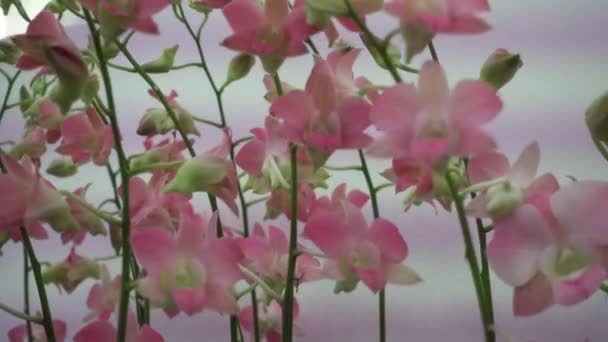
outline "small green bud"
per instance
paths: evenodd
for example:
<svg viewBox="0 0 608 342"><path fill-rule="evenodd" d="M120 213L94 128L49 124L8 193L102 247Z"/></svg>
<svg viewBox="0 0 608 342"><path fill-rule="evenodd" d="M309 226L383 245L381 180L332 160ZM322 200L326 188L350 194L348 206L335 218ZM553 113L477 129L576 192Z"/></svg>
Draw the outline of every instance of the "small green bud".
<svg viewBox="0 0 608 342"><path fill-rule="evenodd" d="M594 100L585 113L585 117L588 128L592 136L596 139L604 143L608 143L608 92L605 92L604 94Z"/></svg>
<svg viewBox="0 0 608 342"><path fill-rule="evenodd" d="M12 0L0 0L0 7L2 10L4 16L7 16L11 5L12 4Z"/></svg>
<svg viewBox="0 0 608 342"><path fill-rule="evenodd" d="M426 49L429 43L434 37L434 32L425 25L420 23L405 23L401 28L401 32L402 38L406 45L405 63L408 64L410 63L414 56L420 53Z"/></svg>
<svg viewBox="0 0 608 342"><path fill-rule="evenodd" d="M482 66L480 73L480 79L493 87L497 90L501 88L509 82L523 65L522 61L519 54L511 54L505 49L498 49L489 56Z"/></svg>
<svg viewBox="0 0 608 342"><path fill-rule="evenodd" d="M34 99L29 92L29 91L26 87L22 85L20 88L19 94L20 102L19 106L22 113L25 113L31 107L34 102Z"/></svg>
<svg viewBox="0 0 608 342"><path fill-rule="evenodd" d="M56 159L51 162L45 171L49 174L57 177L64 178L69 177L77 173L78 167L72 160L72 159L68 157L63 157L65 158Z"/></svg>
<svg viewBox="0 0 608 342"><path fill-rule="evenodd" d="M46 82L46 80L42 77L38 78L36 78L31 84L31 88L32 92L36 95L44 95L45 92L47 87Z"/></svg>
<svg viewBox="0 0 608 342"><path fill-rule="evenodd" d="M80 99L86 104L90 104L98 93L99 91L100 85L98 76L95 74L91 74L85 84L81 94Z"/></svg>
<svg viewBox="0 0 608 342"><path fill-rule="evenodd" d="M45 8L53 13L58 14L59 14L63 13L66 9L66 8L61 2L56 0L52 0L47 4Z"/></svg>
<svg viewBox="0 0 608 342"><path fill-rule="evenodd" d="M523 192L521 188L514 186L509 182L508 182L488 188L487 195L489 199L486 205L486 210L492 218L499 218L508 216L523 203Z"/></svg>
<svg viewBox="0 0 608 342"><path fill-rule="evenodd" d="M229 64L228 69L226 80L224 83L224 87L233 82L241 79L247 76L250 71L255 63L255 59L253 56L246 54L238 54L237 56L233 57Z"/></svg>
<svg viewBox="0 0 608 342"><path fill-rule="evenodd" d="M142 64L141 66L144 71L148 73L166 73L170 71L174 64L175 56L179 47L178 45L172 46L174 47L164 49L161 55L158 59Z"/></svg>
<svg viewBox="0 0 608 342"><path fill-rule="evenodd" d="M188 6L192 9L200 13L207 14L209 14L212 10L213 9L209 7L204 5L200 2L195 0L190 0Z"/></svg>
<svg viewBox="0 0 608 342"><path fill-rule="evenodd" d="M222 181L226 174L226 165L223 159L217 158L208 158L204 159L192 159L187 161L181 165L172 181L164 187L164 193L175 192L186 194L190 194L194 192L203 192L208 191L210 185L216 184Z"/></svg>
<svg viewBox="0 0 608 342"><path fill-rule="evenodd" d="M20 49L14 44L9 40L0 40L0 63L4 63L8 64L13 65L15 64L20 54Z"/></svg>

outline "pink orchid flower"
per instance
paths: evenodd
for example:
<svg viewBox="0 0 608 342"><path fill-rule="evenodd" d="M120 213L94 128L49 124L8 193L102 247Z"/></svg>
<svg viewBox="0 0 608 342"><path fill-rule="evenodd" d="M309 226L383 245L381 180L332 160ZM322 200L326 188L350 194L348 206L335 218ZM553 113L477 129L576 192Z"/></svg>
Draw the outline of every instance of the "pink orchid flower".
<svg viewBox="0 0 608 342"><path fill-rule="evenodd" d="M365 147L371 142L371 138L364 132L370 124L370 113L371 105L363 99L357 96L346 96L348 81L344 82L344 76L349 68L352 64L345 61L341 68L335 68L341 72L336 74L328 61L318 58L306 84L305 90L293 90L278 98L272 105L270 110L271 114L281 119L283 135L292 142L306 144L323 155L325 160L335 149L356 149Z"/></svg>
<svg viewBox="0 0 608 342"><path fill-rule="evenodd" d="M24 157L20 163L7 155L1 153L0 158L8 173L0 175L0 212L0 228L9 231L18 230L23 225L38 232L38 236L43 235L39 226L39 222L45 222L57 231L71 230L75 231L79 229L79 226L70 213L69 206L52 185L38 174L38 170L29 157Z"/></svg>
<svg viewBox="0 0 608 342"><path fill-rule="evenodd" d="M547 173L535 178L538 169L540 158L540 150L537 142L532 142L526 146L514 164L510 166L506 156L496 152L487 152L473 157L469 162L467 173L471 184L489 184L488 188L480 192L477 197L468 204L467 211L470 215L481 218L486 217L498 218L508 216L521 205L527 203L533 204L545 214L549 211L548 199L551 194L558 190L559 184L553 175Z"/></svg>
<svg viewBox="0 0 608 342"><path fill-rule="evenodd" d="M78 48L67 35L64 30L63 26L59 23L51 12L45 10L39 13L30 23L25 34L15 36L11 37L15 44L24 52L17 62L16 67L23 70L30 70L42 68L41 73L45 74L56 73L59 78L70 80L86 80L88 77L88 70Z"/></svg>
<svg viewBox="0 0 608 342"><path fill-rule="evenodd" d="M329 259L326 268L329 277L338 280L335 291L352 291L360 279L372 292L377 292L390 283L406 285L421 281L418 275L408 267L402 264L408 253L408 246L395 225L384 219L375 219L369 227L360 209L347 200L342 200L342 207L331 212L325 211L319 212L309 218L304 229L303 236L313 242Z"/></svg>
<svg viewBox="0 0 608 342"><path fill-rule="evenodd" d="M38 160L46 151L46 143L47 139L45 130L40 127L34 127L31 131L27 132L23 140L19 143L14 145L10 150L9 154L16 159L21 159L25 155L26 155L35 160Z"/></svg>
<svg viewBox="0 0 608 342"><path fill-rule="evenodd" d="M100 268L99 273L100 283L96 283L90 290L87 299L87 307L92 311L85 317L85 321L89 321L93 319L98 319L106 322L114 311L120 300L121 276L119 275L112 280L106 266L105 265Z"/></svg>
<svg viewBox="0 0 608 342"><path fill-rule="evenodd" d="M369 199L369 195L357 189L350 190L349 192L346 192L346 183L340 183L334 190L331 195L331 197L327 196L320 197L313 202L309 209L309 215L312 216L321 212L338 212L342 210L342 205L347 202L360 209L363 208Z"/></svg>
<svg viewBox="0 0 608 342"><path fill-rule="evenodd" d="M235 167L233 163L228 157L232 145L230 132L226 129L222 142L204 153L187 161L181 165L173 179L165 186L164 191L167 193L175 192L187 195L199 191L207 192L216 196L223 201L236 216L239 211L235 201L238 194L237 181L238 183Z"/></svg>
<svg viewBox="0 0 608 342"><path fill-rule="evenodd" d="M393 16L401 18L402 21L408 23L420 23L424 25L433 32L438 33L479 33L487 31L490 27L485 21L476 15L480 12L490 11L489 0L393 0L385 5L386 12Z"/></svg>
<svg viewBox="0 0 608 342"><path fill-rule="evenodd" d="M291 197L290 190L286 188L278 188L271 191L270 196L266 202L267 209L266 212L265 219L276 219L280 214L284 214L289 220L291 217ZM310 184L304 183L300 183L298 186L298 204L297 217L299 221L306 222L310 211L310 208L316 199L316 196L314 190Z"/></svg>
<svg viewBox="0 0 608 342"><path fill-rule="evenodd" d="M9 342L20 342L27 341L28 337L27 328L25 324L17 326L11 329L8 333ZM65 322L60 320L53 320L53 328L55 333L56 341L61 342L65 341L67 327ZM47 342L46 334L43 325L31 323L32 334L33 342Z"/></svg>
<svg viewBox="0 0 608 342"><path fill-rule="evenodd" d="M159 30L157 25L151 18L171 4L171 0L127 0L119 2L108 0L77 0L84 6L95 13L98 17L102 28L101 30L105 37L111 40L128 28L141 32L151 34L158 34Z"/></svg>
<svg viewBox="0 0 608 342"><path fill-rule="evenodd" d="M130 186L130 205L131 223L136 227L158 225L168 227L174 227L174 223L180 216L181 209L188 206L191 196L187 196L177 193L164 193L163 189L169 176L155 173L147 183L142 179L138 177L131 177L129 182Z"/></svg>
<svg viewBox="0 0 608 342"><path fill-rule="evenodd" d="M74 342L109 342L116 341L116 330L110 322L105 320L98 320L88 324L79 330L74 337ZM135 315L130 308L127 314L127 324L125 342L163 342L164 340L161 335L148 325L139 326L136 320Z"/></svg>
<svg viewBox="0 0 608 342"><path fill-rule="evenodd" d="M289 251L289 245L287 236L282 230L275 226L268 226L268 236L260 224L256 224L253 231L253 235L238 241L239 246L245 258L245 263L249 264L257 274L271 283L280 282L287 277L287 271ZM296 264L295 277L301 282L314 281L320 279L319 261L312 256L303 254L297 257Z"/></svg>
<svg viewBox="0 0 608 342"><path fill-rule="evenodd" d="M243 257L237 245L231 238L214 238L218 217L214 215L209 221L203 220L189 208L185 208L182 212L179 229L175 235L165 228L157 227L146 227L133 232L131 239L135 255L147 272L146 276L138 281L138 291L145 297L150 299L152 305L163 307L170 317L182 311L190 316L199 312L206 308L222 313L237 313L238 307L236 299L230 291L232 287L241 277L238 264Z"/></svg>
<svg viewBox="0 0 608 342"><path fill-rule="evenodd" d="M437 63L429 61L421 69L417 89L411 84L399 84L385 90L376 99L370 115L377 129L385 133L370 146L369 153L381 157L406 158L418 159L433 165L452 156L463 156L485 152L493 149L496 145L494 139L481 129L482 125L492 120L502 108L502 102L494 89L478 80L464 80L458 83L452 91L448 88L447 80L442 67Z"/></svg>
<svg viewBox="0 0 608 342"><path fill-rule="evenodd" d="M92 107L88 107L85 112L67 116L61 125L61 132L62 140L60 145L56 150L59 154L69 155L75 163L81 164L92 158L94 163L99 166L104 166L114 144L114 140L110 126L104 124L99 114Z"/></svg>
<svg viewBox="0 0 608 342"><path fill-rule="evenodd" d="M72 247L69 254L65 260L59 263L53 265L44 270L42 277L45 284L50 283L54 283L61 292L62 288L68 294L72 293L81 282L88 278L99 278L99 264L95 261L77 254L74 247Z"/></svg>
<svg viewBox="0 0 608 342"><path fill-rule="evenodd" d="M258 322L260 330L260 334L264 336L267 342L280 342L282 335L282 308L277 302L273 302L266 306L261 303L258 304ZM239 313L238 318L242 328L246 331L252 333L254 332L253 306L249 305L242 309ZM299 315L299 307L298 303L294 298L293 317L294 321ZM303 336L303 331L295 322L293 328L295 336Z"/></svg>
<svg viewBox="0 0 608 342"><path fill-rule="evenodd" d="M513 309L516 316L527 316L538 314L554 304L567 305L574 305L590 297L600 286L607 275L603 255L607 241L599 220L589 220L589 217L598 218L604 214L592 212L585 207L604 199L608 188L605 182L586 181L574 183L556 192L551 198L551 208L558 224L552 225L550 218L545 217L533 204L525 204L515 210L511 216L494 222L494 234L488 246L487 253L489 262L493 270L501 279L514 288ZM583 223L575 226L571 223Z"/></svg>
<svg viewBox="0 0 608 342"><path fill-rule="evenodd" d="M286 57L299 55L307 53L304 41L311 34L315 32L314 28L307 24L305 9L301 6L295 6L290 12L287 0L272 0L266 1L262 8L255 0L234 0L222 8L223 12L234 33L223 41L222 45L230 49L255 55L268 56L273 54L280 63Z"/></svg>
<svg viewBox="0 0 608 342"><path fill-rule="evenodd" d="M68 241L72 241L77 245L81 244L88 232L93 236L98 235L106 235L107 233L102 221L89 210L85 208L75 201L69 198L65 199L70 207L71 213L81 228L76 232L68 231L62 232L61 237L63 244L67 243ZM84 201L85 201L86 193L90 185L89 183L87 186L79 188L73 193Z"/></svg>

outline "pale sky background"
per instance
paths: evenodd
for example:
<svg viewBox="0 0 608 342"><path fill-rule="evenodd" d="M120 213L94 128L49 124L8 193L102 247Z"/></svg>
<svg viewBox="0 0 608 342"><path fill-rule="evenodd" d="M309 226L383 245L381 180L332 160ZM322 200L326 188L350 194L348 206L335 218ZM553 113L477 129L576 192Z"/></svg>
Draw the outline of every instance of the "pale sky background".
<svg viewBox="0 0 608 342"><path fill-rule="evenodd" d="M541 172L553 171L563 183L569 174L581 179L607 179L608 166L595 151L586 131L582 114L591 100L608 89L608 47L606 43L608 0L559 1L545 0L511 1L491 0L492 12L484 16L495 29L482 36L440 36L435 40L439 55L452 85L462 78L477 78L480 65L494 49L501 47L522 54L524 69L500 92L505 106L499 118L490 125L501 150L513 159L529 141L539 140L542 152ZM427 205L402 213L401 196L385 191L380 194L381 215L396 223L408 242L411 254L406 261L421 274L425 282L413 287L388 287L388 341L444 341L465 342L481 340L479 317L469 272L463 257L463 247L456 216L444 213L435 214ZM353 294L333 296L331 282L302 285L298 294L302 315L299 324L307 333L297 341L342 341L369 342L377 339L376 297L361 285ZM513 318L511 306L511 289L493 277L496 318L498 327L525 340L577 342L587 335L594 341L605 341L608 334L608 302L601 292L576 307L554 307L533 318ZM262 74L258 63L248 78L229 88L225 95L227 118L237 138L245 135L251 127L260 126L269 106L263 99ZM180 317L169 321L161 314L154 315L153 324L169 341L226 341L229 320L214 313L205 313L192 318ZM217 109L205 76L195 68L154 77L164 90L177 89L181 105L199 115L217 121ZM134 36L130 49L143 61L154 59L164 47L179 44L178 63L197 61L196 52L184 28L168 10L157 17L161 30L160 37ZM138 76L114 71L112 75L121 124L126 132L133 132L144 110L158 104L147 95L145 86ZM0 283L0 301L21 307L21 245L8 243L0 260L0 269L5 278ZM55 318L67 320L69 337L76 332L86 311L84 300L93 282L87 280L70 296L60 295L53 286L49 288ZM203 44L215 78L221 83L228 59L235 54L217 46L229 32L221 13L213 13L204 34ZM61 181L51 178L61 189L72 189L94 181L88 198L97 203L109 196L105 172L86 165L73 180ZM310 70L311 57L304 56L287 62L281 70L282 79L301 88ZM365 75L379 84L391 84L388 74L374 65L366 54L355 65L355 75ZM41 260L60 261L67 255L67 248L61 248L57 239L35 243ZM21 123L17 110L7 113L0 131L0 140L19 139ZM87 237L87 242L77 250L92 256L105 256L111 253L106 239ZM364 189L363 177L357 173L338 173L331 180L332 185L347 182L349 186ZM387 32L396 25L396 20L376 15L369 22L375 32ZM214 129L200 127L204 137L196 143L200 152L215 143L220 135ZM81 47L85 47L87 31L82 24L72 20L68 32ZM0 32L19 33L26 27L17 19L10 18L0 23ZM124 136L128 153L140 152L142 139L130 133ZM332 157L332 164L356 164L355 152L344 152ZM0 337L19 321L0 311ZM388 164L387 160L370 160L375 172L381 172ZM252 222L262 217L262 206L252 210ZM412 64L419 67L430 56L422 53ZM194 202L204 211L208 209L203 197L197 197ZM318 46L324 46L325 39L319 35L313 38ZM226 222L238 225L239 221L226 215ZM109 263L113 272L118 271L119 263ZM33 285L32 304L38 307ZM279 220L278 225L287 228L286 220ZM411 75L402 74L407 81L415 80ZM0 94L4 91L5 83L0 83ZM34 16L34 8L28 8L29 15ZM119 57L114 63L126 64ZM360 44L351 34L350 40ZM383 181L376 175L376 183Z"/></svg>

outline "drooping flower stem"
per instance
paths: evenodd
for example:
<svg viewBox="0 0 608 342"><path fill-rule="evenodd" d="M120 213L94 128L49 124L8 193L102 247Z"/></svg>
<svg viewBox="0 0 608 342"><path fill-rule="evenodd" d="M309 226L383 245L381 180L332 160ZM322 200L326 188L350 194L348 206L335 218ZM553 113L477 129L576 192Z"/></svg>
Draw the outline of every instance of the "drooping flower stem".
<svg viewBox="0 0 608 342"><path fill-rule="evenodd" d="M297 166L297 145L292 143L290 147L291 181L290 193L291 205L290 233L289 244L288 268L287 272L286 283L282 313L282 342L291 342L293 335L293 317L294 289L295 271L297 255L297 231L298 217L297 213L298 205Z"/></svg>
<svg viewBox="0 0 608 342"><path fill-rule="evenodd" d="M43 313L42 324L44 328L47 341L50 342L56 342L56 339L53 324L53 320L44 283L43 282L40 264L36 256L30 239L29 234L25 228L21 225L20 230L24 245L26 249L31 265L40 301L40 305Z"/></svg>
<svg viewBox="0 0 608 342"><path fill-rule="evenodd" d="M452 171L448 170L445 177L451 196L455 204L465 246L465 257L469 265L476 293L481 319L483 325L485 340L487 342L493 341L490 336L492 328L487 320L486 307L484 295L483 286L480 275L480 271L475 252L468 222L465 213L462 197L459 196L454 182L450 174Z"/></svg>
<svg viewBox="0 0 608 342"><path fill-rule="evenodd" d="M6 93L5 91L4 98L2 104L0 108L0 124L5 114L5 113L8 109L8 102L14 86L17 79L21 73L21 71L20 70L15 73L12 77L8 75L5 71L0 69L0 70L7 80L8 83Z"/></svg>
<svg viewBox="0 0 608 342"><path fill-rule="evenodd" d="M358 152L361 164L361 169L363 173L368 189L370 195L370 199L372 207L373 217L378 219L379 215L379 206L378 206L376 189L374 186L365 156L362 150L358 150ZM384 287L379 293L378 301L379 315L379 342L386 342L386 295Z"/></svg>
<svg viewBox="0 0 608 342"><path fill-rule="evenodd" d="M35 316L30 316L30 315L15 309L5 304L0 302L0 309L13 316L21 319L26 321L27 322L32 322L37 323L39 324L43 322L43 319L39 317Z"/></svg>
<svg viewBox="0 0 608 342"><path fill-rule="evenodd" d="M29 259L27 249L24 244L23 249L23 291L24 289L23 295L24 313L29 316L30 313L30 307L29 284ZM31 324L28 320L26 323L26 329L28 340L28 342L33 341L32 328Z"/></svg>
<svg viewBox="0 0 608 342"><path fill-rule="evenodd" d="M392 62L388 54L387 49L387 45L383 42L378 40L378 39L369 29L358 15L349 0L344 0L344 1L349 13L349 15L362 32L362 34L366 35L375 50L379 53L382 60L388 70L393 78L397 83L401 83L402 81L401 77L397 69Z"/></svg>
<svg viewBox="0 0 608 342"><path fill-rule="evenodd" d="M430 42L429 40L428 47L433 61L439 63L438 55L433 42L432 43L432 39Z"/></svg>
<svg viewBox="0 0 608 342"><path fill-rule="evenodd" d="M93 20L89 11L83 8L83 12L91 34L93 43L97 57L99 69L101 74L106 94L108 117L110 121L118 159L120 178L121 176L123 203L121 229L121 249L122 253L121 282L120 302L118 312L118 317L116 342L124 342L126 334L127 314L129 299L130 268L132 255L130 243L130 229L129 180L130 178L127 159L121 143L121 136L117 118L111 81L101 43L99 33L95 28Z"/></svg>

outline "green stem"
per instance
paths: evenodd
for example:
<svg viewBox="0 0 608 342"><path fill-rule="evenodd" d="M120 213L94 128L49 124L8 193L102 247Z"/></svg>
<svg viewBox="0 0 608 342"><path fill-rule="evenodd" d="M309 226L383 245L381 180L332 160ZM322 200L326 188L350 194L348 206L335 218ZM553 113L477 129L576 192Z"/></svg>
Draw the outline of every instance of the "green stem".
<svg viewBox="0 0 608 342"><path fill-rule="evenodd" d="M14 77L7 77L8 82L8 86L3 100L2 105L0 108L0 124L2 120L6 111L9 109L7 105L9 99L13 88L15 83L15 82L21 73L21 71L17 71L13 76Z"/></svg>
<svg viewBox="0 0 608 342"><path fill-rule="evenodd" d="M360 166L335 166L325 165L324 168L331 171L355 171L359 172L363 170L362 169Z"/></svg>
<svg viewBox="0 0 608 342"><path fill-rule="evenodd" d="M29 260L27 250L23 245L23 279L24 299L23 297L24 305L24 313L28 315L30 314L30 307L29 284ZM26 327L28 342L33 342L33 336L31 322L27 321L26 323Z"/></svg>
<svg viewBox="0 0 608 342"><path fill-rule="evenodd" d="M245 203L245 207L247 207L247 208L259 203L261 203L267 201L269 197L267 196L263 196L265 197L262 197L249 201Z"/></svg>
<svg viewBox="0 0 608 342"><path fill-rule="evenodd" d="M56 342L56 340L51 312L45 287L42 276L40 264L36 256L27 231L23 226L20 229L23 241L29 257L40 301L40 303L43 315L43 320L42 324L44 328L47 342Z"/></svg>
<svg viewBox="0 0 608 342"><path fill-rule="evenodd" d="M202 63L186 63L186 64L174 66L171 67L170 70L178 70L193 67L202 67ZM138 72L134 69L108 62L108 66L115 69L131 73L136 73Z"/></svg>
<svg viewBox="0 0 608 342"><path fill-rule="evenodd" d="M195 121L200 122L204 124L218 128L223 128L223 126L210 120L205 119L194 115L191 115L192 119Z"/></svg>
<svg viewBox="0 0 608 342"><path fill-rule="evenodd" d="M379 215L379 206L378 206L376 190L372 181L370 172L367 163L365 156L362 150L358 150L358 152L361 164L361 168L370 194L370 200L372 205L373 217L378 219ZM378 301L379 315L379 342L386 342L386 298L385 287L379 293Z"/></svg>
<svg viewBox="0 0 608 342"><path fill-rule="evenodd" d="M282 310L282 342L291 342L293 337L293 316L294 294L294 289L295 271L297 255L297 233L298 218L297 211L298 207L297 158L297 145L291 143L290 150L291 178L290 194L291 204L291 212L289 244L288 267L287 272L284 298L284 302Z"/></svg>
<svg viewBox="0 0 608 342"><path fill-rule="evenodd" d="M387 52L387 45L381 43L378 39L369 29L363 21L358 15L352 6L349 0L343 0L347 8L349 15L362 32L362 33L366 35L373 46L373 47L379 54L387 68L393 78L397 83L401 83L402 79L397 70L395 66L392 62Z"/></svg>
<svg viewBox="0 0 608 342"><path fill-rule="evenodd" d="M28 314L21 312L20 311L9 306L1 302L0 303L0 310L2 310L17 318L24 320L27 322L33 322L39 324L43 323L43 319L41 317L37 316L32 316Z"/></svg>
<svg viewBox="0 0 608 342"><path fill-rule="evenodd" d="M247 267L243 265L239 265L240 271L248 278L254 282L264 290L268 296L280 303L282 303L283 300L279 294L275 292L273 288L268 284L253 271Z"/></svg>
<svg viewBox="0 0 608 342"><path fill-rule="evenodd" d="M452 171L448 170L445 177L451 196L454 201L456 207L462 234L465 246L465 256L468 262L475 289L479 310L484 331L485 341L489 342L491 340L489 335L492 328L488 324L484 298L483 287L480 276L480 272L476 257L469 226L465 213L465 211L462 199L458 194L455 184L450 175Z"/></svg>
<svg viewBox="0 0 608 342"><path fill-rule="evenodd" d="M115 218L104 213L98 210L80 197L68 191L60 191L60 194L66 197L75 202L80 206L91 212L91 213L105 221L110 224L119 226L123 223L119 220L115 219Z"/></svg>
<svg viewBox="0 0 608 342"><path fill-rule="evenodd" d="M114 202L117 209L121 209L121 204L120 199L118 193L118 189L114 172L112 169L111 165L107 162L106 167L110 179L111 185L113 190Z"/></svg>
<svg viewBox="0 0 608 342"><path fill-rule="evenodd" d="M110 122L116 150L118 156L119 172L121 177L123 204L122 212L121 249L122 253L121 278L121 287L120 302L118 310L118 317L116 341L120 342L124 342L126 334L127 314L130 289L128 285L130 281L130 260L132 256L130 242L130 224L129 185L129 172L127 159L121 143L121 136L116 114L112 84L105 58L103 56L103 51L99 35L95 28L90 12L83 8L83 13L86 19L92 38L98 60L98 65L102 78L107 99L108 115Z"/></svg>
<svg viewBox="0 0 608 342"><path fill-rule="evenodd" d="M437 53L433 43L432 41L433 40L429 41L428 46L430 52L433 60L434 61L438 63L439 63L439 61Z"/></svg>

